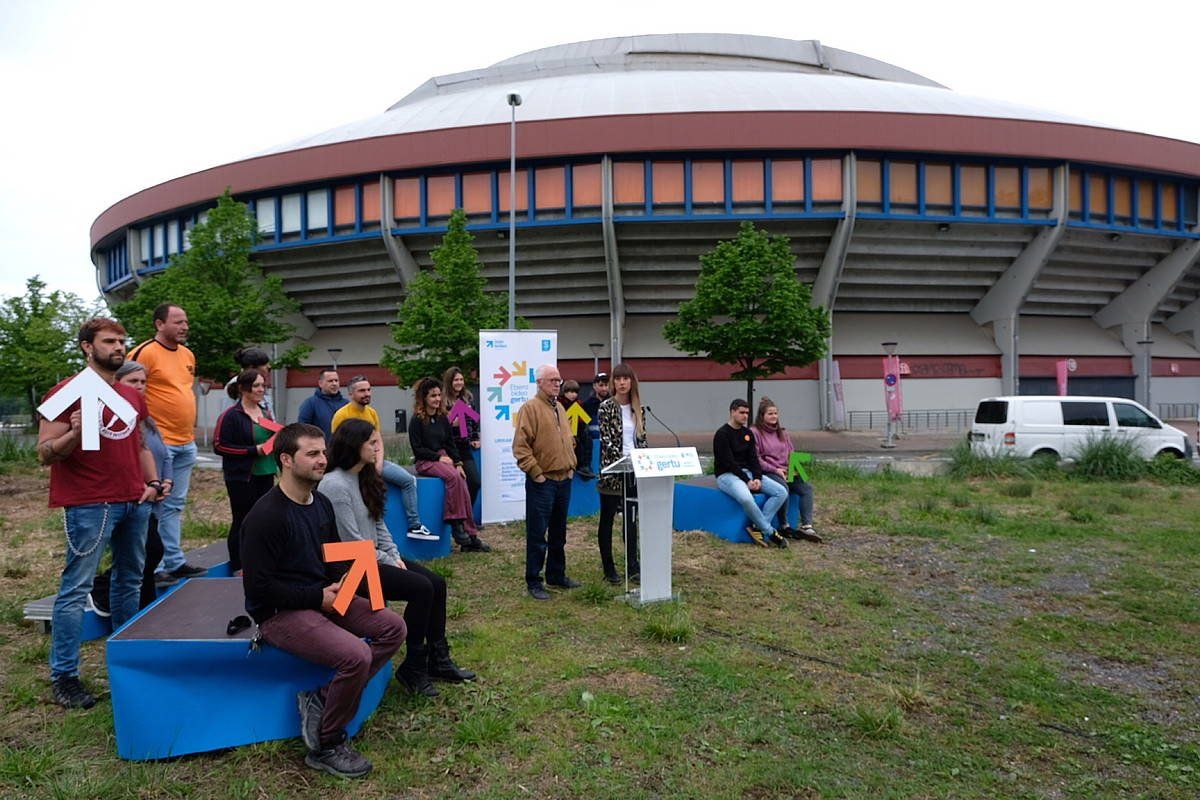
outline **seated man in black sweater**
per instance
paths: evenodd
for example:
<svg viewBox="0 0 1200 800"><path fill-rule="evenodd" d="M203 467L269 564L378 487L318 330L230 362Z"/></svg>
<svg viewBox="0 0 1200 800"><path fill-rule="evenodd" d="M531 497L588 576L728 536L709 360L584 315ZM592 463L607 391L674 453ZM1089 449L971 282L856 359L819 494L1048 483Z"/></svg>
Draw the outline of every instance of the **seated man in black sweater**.
<svg viewBox="0 0 1200 800"><path fill-rule="evenodd" d="M738 502L752 523L746 529L753 542L765 548L769 543L782 548L787 547L787 541L774 528L772 523L780 507L788 500L788 490L783 485L770 480L764 481L754 439L749 428L749 405L744 399L735 399L730 405L730 419L714 435L713 445L718 488ZM768 499L761 510L751 495L756 492L766 494Z"/></svg>
<svg viewBox="0 0 1200 800"><path fill-rule="evenodd" d="M372 764L348 745L345 727L354 717L365 685L402 645L407 631L402 617L387 608L374 611L367 599L355 596L343 616L332 609L346 567L324 563L322 544L340 541L331 503L314 489L327 469L324 432L312 425L297 423L286 426L276 435L274 451L281 470L280 484L258 500L243 522L241 548L247 613L258 623L261 637L270 644L306 660L336 669L331 683L299 696L303 740L309 749L305 762L311 767L344 777L361 777L371 770Z"/></svg>

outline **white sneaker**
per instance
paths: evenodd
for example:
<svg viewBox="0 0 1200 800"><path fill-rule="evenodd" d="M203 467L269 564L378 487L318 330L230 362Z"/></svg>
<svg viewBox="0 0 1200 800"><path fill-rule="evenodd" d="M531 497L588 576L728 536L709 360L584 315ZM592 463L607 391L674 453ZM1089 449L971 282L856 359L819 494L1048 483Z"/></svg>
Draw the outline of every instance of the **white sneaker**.
<svg viewBox="0 0 1200 800"><path fill-rule="evenodd" d="M431 532L425 525L421 524L420 526L409 530L407 534L408 538L430 541L435 541L440 540L440 536Z"/></svg>
<svg viewBox="0 0 1200 800"><path fill-rule="evenodd" d="M103 618L109 618L111 615L110 611L101 609L95 602L90 591L85 597L85 612L90 611Z"/></svg>

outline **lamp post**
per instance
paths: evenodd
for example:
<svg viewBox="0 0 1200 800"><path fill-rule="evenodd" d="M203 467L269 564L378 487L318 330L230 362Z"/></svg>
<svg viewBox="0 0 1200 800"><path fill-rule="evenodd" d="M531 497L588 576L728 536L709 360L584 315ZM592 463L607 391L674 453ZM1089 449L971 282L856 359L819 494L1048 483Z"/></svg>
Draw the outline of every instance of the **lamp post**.
<svg viewBox="0 0 1200 800"><path fill-rule="evenodd" d="M593 376L599 374L598 362L599 360L599 354L605 344L601 343L589 343L589 348L593 354Z"/></svg>
<svg viewBox="0 0 1200 800"><path fill-rule="evenodd" d="M332 366L335 372L338 367L337 363L339 354L342 352L342 348L328 348L327 351L330 355Z"/></svg>
<svg viewBox="0 0 1200 800"><path fill-rule="evenodd" d="M899 381L899 372L898 365L894 373L887 368L893 364L891 360L895 355L898 343L894 341L886 341L881 343L886 355L884 380L886 427L886 433L885 440L881 446L886 449L891 449L895 447L894 438L895 434L891 411L892 401L892 396L897 390L897 385Z"/></svg>
<svg viewBox="0 0 1200 800"><path fill-rule="evenodd" d="M511 109L510 140L509 242L508 283L508 330L515 330L515 294L516 290L515 257L516 169L516 107L522 104L522 97L516 93L508 93L507 102Z"/></svg>

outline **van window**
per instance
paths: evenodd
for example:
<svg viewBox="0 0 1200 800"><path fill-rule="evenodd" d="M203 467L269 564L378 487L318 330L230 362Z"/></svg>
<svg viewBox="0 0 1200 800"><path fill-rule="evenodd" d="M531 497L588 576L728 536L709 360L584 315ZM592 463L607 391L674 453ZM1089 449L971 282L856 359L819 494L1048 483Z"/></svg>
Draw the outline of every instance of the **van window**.
<svg viewBox="0 0 1200 800"><path fill-rule="evenodd" d="M1063 424L1061 405L1058 401L1030 401L1023 404L1022 420L1025 425L1041 425L1058 426Z"/></svg>
<svg viewBox="0 0 1200 800"><path fill-rule="evenodd" d="M981 401L978 406L974 422L980 424L1002 424L1007 421L1008 405L1007 401Z"/></svg>
<svg viewBox="0 0 1200 800"><path fill-rule="evenodd" d="M1127 403L1114 403L1114 408L1119 427L1148 428L1160 429L1160 425L1154 418L1139 408Z"/></svg>
<svg viewBox="0 0 1200 800"><path fill-rule="evenodd" d="M1109 426L1109 421L1106 403L1099 402L1062 401L1063 422L1067 425L1092 426Z"/></svg>

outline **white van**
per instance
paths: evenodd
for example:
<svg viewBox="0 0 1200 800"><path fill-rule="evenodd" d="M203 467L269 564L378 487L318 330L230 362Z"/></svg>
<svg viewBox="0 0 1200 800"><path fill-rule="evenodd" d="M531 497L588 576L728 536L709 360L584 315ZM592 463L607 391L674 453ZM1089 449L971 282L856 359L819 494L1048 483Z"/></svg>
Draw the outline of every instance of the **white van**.
<svg viewBox="0 0 1200 800"><path fill-rule="evenodd" d="M1106 435L1134 440L1143 458L1150 459L1164 453L1183 458L1192 458L1192 444L1185 433L1161 421L1137 402L1123 398L1074 396L1007 396L980 400L968 438L973 452L981 454L1010 454L1023 457L1050 455L1058 459L1075 457L1080 447L1092 439Z"/></svg>

